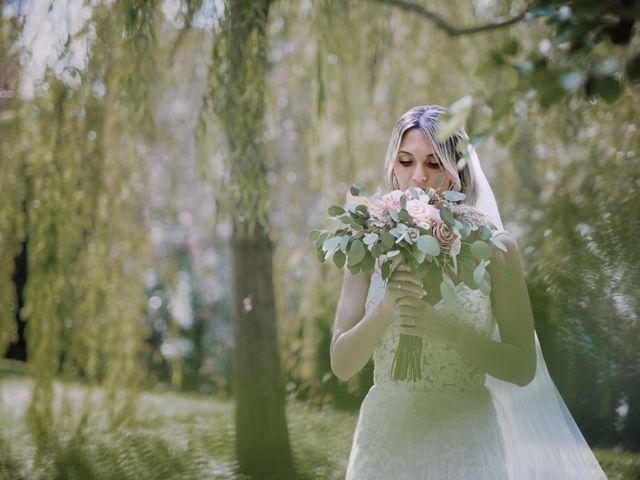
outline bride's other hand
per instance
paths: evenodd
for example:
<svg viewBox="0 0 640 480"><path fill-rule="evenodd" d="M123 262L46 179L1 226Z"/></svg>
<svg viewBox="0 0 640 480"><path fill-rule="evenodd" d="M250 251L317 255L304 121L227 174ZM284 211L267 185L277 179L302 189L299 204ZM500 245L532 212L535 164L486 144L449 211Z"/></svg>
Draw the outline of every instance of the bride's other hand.
<svg viewBox="0 0 640 480"><path fill-rule="evenodd" d="M409 267L404 265L399 265L391 274L386 283L384 295L382 299L383 306L391 313L396 312L398 301L403 298L412 298L417 300L422 298L426 295L426 291L422 288L422 282L411 273Z"/></svg>
<svg viewBox="0 0 640 480"><path fill-rule="evenodd" d="M455 337L457 324L451 321L444 316L428 302L418 298L404 297L397 302L397 310L399 314L400 332L407 335L419 336L431 342L450 343L451 339Z"/></svg>

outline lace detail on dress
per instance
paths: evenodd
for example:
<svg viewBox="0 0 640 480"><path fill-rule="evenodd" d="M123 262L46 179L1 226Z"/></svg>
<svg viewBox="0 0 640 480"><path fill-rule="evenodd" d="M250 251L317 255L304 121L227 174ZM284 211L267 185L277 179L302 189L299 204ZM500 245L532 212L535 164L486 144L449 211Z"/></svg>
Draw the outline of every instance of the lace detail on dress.
<svg viewBox="0 0 640 480"><path fill-rule="evenodd" d="M423 339L422 366L422 378L416 381L396 381L391 378L390 371L400 334L398 317L394 315L384 332L373 354L374 366L374 385L390 384L403 385L408 389L429 390L435 388L457 386L479 386L485 383L486 374L472 364L451 347ZM490 338L495 327L495 321L492 311L490 298L479 290L471 288L460 282L456 287L459 302L453 305L446 303L443 298L433 307L437 310L454 316L449 319L471 326L484 335ZM381 300L384 293L384 285L377 262L371 278L370 286L365 306L367 312Z"/></svg>

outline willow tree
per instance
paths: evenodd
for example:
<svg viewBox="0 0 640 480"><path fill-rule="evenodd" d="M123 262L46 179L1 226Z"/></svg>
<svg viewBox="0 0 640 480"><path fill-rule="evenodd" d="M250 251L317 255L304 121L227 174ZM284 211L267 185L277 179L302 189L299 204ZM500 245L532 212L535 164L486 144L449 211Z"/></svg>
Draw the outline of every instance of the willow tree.
<svg viewBox="0 0 640 480"><path fill-rule="evenodd" d="M230 213L233 225L231 239L233 284L232 289L232 313L234 348L233 367L233 389L235 397L236 453L240 472L252 474L278 473L280 479L293 473L293 467L285 411L285 390L281 369L276 328L276 315L272 268L274 247L267 213L270 202L266 176L268 164L264 138L265 92L268 68L268 45L266 28L271 0L237 0L225 2L225 11L214 44L210 78L210 103L219 119L227 141L228 175L229 188L221 191L220 197Z"/></svg>
<svg viewBox="0 0 640 480"><path fill-rule="evenodd" d="M15 253L21 242L25 242L29 250L24 308L19 313L26 320L27 363L34 381L27 420L40 455L64 446L70 428L78 435L94 420L115 429L135 413L137 393L142 376L139 360L145 329L141 321L145 300L142 275L147 251L146 231L141 228L144 185L137 166L141 163L136 141L142 137L144 129L130 125L148 125L147 85L153 73L153 3L118 2L110 6L94 6L83 30L58 32L64 25L51 23L55 32L63 36L69 53L76 42L87 42L91 49L86 70L63 70L62 78L48 70L32 97L17 97L3 117L11 117L11 128L3 139L10 147L2 163L1 190L11 193L11 201L0 206L0 239L3 255ZM1 266L3 312L10 312L15 302L4 281L11 276L11 265L4 256ZM63 388L59 398L56 386L58 380L83 380L87 384L82 404L78 406L72 389ZM27 58L32 54L29 43L20 44ZM0 333L0 348L7 341ZM37 21L54 21L45 15ZM140 52L148 53L139 62Z"/></svg>

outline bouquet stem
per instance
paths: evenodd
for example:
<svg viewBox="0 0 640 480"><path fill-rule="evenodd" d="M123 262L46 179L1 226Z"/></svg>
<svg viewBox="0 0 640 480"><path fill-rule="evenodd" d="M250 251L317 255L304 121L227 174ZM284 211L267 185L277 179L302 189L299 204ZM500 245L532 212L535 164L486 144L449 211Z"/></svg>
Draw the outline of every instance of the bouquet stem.
<svg viewBox="0 0 640 480"><path fill-rule="evenodd" d="M421 362L423 341L421 337L410 335L400 334L398 346L395 353L391 368L391 375L394 380L405 380L409 379L414 382L421 377Z"/></svg>

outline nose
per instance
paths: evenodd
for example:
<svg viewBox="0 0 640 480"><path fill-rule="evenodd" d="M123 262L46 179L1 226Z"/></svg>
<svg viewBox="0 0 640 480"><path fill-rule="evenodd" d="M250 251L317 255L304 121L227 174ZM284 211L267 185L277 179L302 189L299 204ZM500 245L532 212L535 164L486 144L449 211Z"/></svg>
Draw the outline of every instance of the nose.
<svg viewBox="0 0 640 480"><path fill-rule="evenodd" d="M429 182L429 178L428 174L423 167L419 166L415 169L412 177L412 181L414 185L423 189L427 187Z"/></svg>

